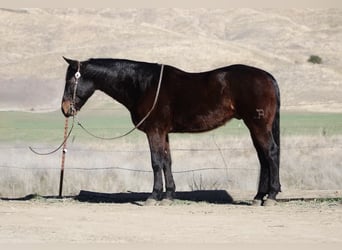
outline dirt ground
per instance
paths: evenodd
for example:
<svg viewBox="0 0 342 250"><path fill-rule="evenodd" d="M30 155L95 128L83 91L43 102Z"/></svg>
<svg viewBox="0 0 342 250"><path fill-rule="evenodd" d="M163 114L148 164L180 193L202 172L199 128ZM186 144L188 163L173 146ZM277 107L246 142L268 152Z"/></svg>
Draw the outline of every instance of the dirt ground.
<svg viewBox="0 0 342 250"><path fill-rule="evenodd" d="M266 243L275 244L327 244L342 245L342 204L340 200L312 201L295 201L279 202L275 207L257 207L249 206L247 202L235 204L214 204L206 202L197 202L177 200L171 206L144 206L140 203L99 203L81 202L70 198L62 199L47 199L39 198L26 201L0 201L0 244L16 243L56 243L60 242L71 243L147 243L222 244L233 244L237 243L256 244Z"/></svg>

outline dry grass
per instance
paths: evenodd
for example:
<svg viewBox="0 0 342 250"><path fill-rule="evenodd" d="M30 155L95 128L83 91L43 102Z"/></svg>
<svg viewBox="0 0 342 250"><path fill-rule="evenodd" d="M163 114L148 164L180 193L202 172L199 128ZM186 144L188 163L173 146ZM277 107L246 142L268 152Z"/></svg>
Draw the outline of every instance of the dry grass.
<svg viewBox="0 0 342 250"><path fill-rule="evenodd" d="M171 141L174 177L179 191L224 189L229 190L256 191L259 171L259 164L252 144L247 136L214 137L212 134L204 135L178 136L172 136ZM77 194L82 189L100 192L124 192L128 191L143 192L148 192L152 189L153 176L150 165L150 157L146 141L142 138L133 142L129 140L118 142L101 142L85 144L74 143L70 145L66 160L64 194L69 195ZM282 139L281 167L281 179L283 191L298 189L342 189L340 180L342 179L340 150L342 143L342 136L289 136ZM42 157L34 155L26 148L7 149L4 147L0 152L3 166L9 166L2 169L0 181L2 187L0 195L13 197L22 196L32 193L38 193L42 195L58 195L60 154ZM141 170L142 172L132 170Z"/></svg>

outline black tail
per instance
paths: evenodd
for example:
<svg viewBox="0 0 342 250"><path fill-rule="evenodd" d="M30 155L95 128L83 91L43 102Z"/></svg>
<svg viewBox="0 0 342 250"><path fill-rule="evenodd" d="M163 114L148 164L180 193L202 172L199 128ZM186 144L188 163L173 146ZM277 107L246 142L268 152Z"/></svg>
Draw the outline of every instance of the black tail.
<svg viewBox="0 0 342 250"><path fill-rule="evenodd" d="M272 126L272 132L274 140L278 147L278 153L277 151L278 157L278 165L279 167L280 157L280 93L278 85L276 81L277 80L274 80L274 84L276 92L277 102L276 112L274 120Z"/></svg>
<svg viewBox="0 0 342 250"><path fill-rule="evenodd" d="M277 108L274 120L272 126L272 133L275 141L279 148L280 148L280 105L277 105Z"/></svg>
<svg viewBox="0 0 342 250"><path fill-rule="evenodd" d="M276 111L274 119L272 126L272 130L273 138L278 147L277 146L277 151L276 153L277 155L275 160L279 171L280 165L280 94L279 87L276 81L277 80L273 80L276 93L277 103ZM279 192L281 192L281 186L279 182Z"/></svg>

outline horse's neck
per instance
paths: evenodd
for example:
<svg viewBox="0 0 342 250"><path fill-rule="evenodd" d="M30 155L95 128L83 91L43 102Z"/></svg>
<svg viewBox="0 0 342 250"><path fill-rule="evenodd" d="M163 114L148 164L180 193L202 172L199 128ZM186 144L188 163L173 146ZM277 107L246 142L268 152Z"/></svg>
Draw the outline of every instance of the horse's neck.
<svg viewBox="0 0 342 250"><path fill-rule="evenodd" d="M136 101L140 94L139 89L135 86L131 75L129 75L129 71L125 71L112 69L105 69L102 73L98 74L96 72L93 74L95 79L94 80L96 88L102 91L111 97L125 106L130 110L134 105Z"/></svg>

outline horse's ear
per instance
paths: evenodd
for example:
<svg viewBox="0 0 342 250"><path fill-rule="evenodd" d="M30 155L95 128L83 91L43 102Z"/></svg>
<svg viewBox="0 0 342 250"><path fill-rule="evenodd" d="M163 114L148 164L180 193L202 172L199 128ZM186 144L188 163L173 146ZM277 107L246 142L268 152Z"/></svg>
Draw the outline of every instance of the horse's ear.
<svg viewBox="0 0 342 250"><path fill-rule="evenodd" d="M77 69L78 61L70 59L67 58L63 56L63 59L71 66L76 69Z"/></svg>

